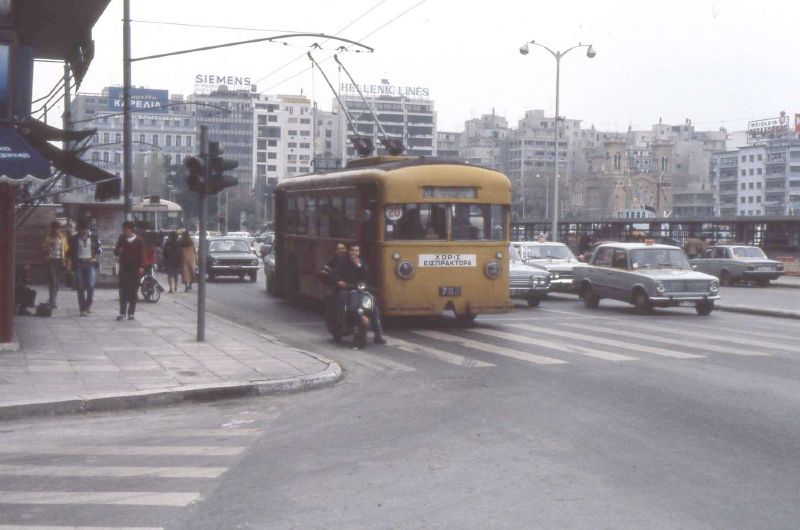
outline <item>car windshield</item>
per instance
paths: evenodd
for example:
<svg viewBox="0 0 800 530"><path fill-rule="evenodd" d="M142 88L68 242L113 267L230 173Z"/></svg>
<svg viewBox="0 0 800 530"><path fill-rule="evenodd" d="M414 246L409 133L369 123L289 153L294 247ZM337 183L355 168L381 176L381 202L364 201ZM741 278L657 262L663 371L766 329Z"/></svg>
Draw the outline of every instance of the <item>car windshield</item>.
<svg viewBox="0 0 800 530"><path fill-rule="evenodd" d="M568 247L564 245L546 244L542 245L522 245L520 249L523 259L574 259L575 257Z"/></svg>
<svg viewBox="0 0 800 530"><path fill-rule="evenodd" d="M210 252L250 252L250 248L245 240L231 239L224 239L222 240L214 240L210 242L209 249Z"/></svg>
<svg viewBox="0 0 800 530"><path fill-rule="evenodd" d="M512 261L522 261L522 259L515 246L511 245L510 244L509 251L509 259Z"/></svg>
<svg viewBox="0 0 800 530"><path fill-rule="evenodd" d="M767 257L761 249L757 247L734 247L732 249L734 257L741 258L765 258Z"/></svg>
<svg viewBox="0 0 800 530"><path fill-rule="evenodd" d="M637 249L630 251L630 259L631 267L635 269L691 269L690 265L683 251L679 249L672 249L652 248L650 249Z"/></svg>

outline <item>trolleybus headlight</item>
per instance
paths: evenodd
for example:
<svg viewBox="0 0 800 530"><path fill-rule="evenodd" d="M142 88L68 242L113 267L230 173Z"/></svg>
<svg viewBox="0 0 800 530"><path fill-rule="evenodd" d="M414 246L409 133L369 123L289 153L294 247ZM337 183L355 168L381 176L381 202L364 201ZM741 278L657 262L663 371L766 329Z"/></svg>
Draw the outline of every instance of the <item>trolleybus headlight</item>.
<svg viewBox="0 0 800 530"><path fill-rule="evenodd" d="M487 263L484 270L486 276L491 279L496 279L501 275L502 269L501 265L498 261L494 261L494 260Z"/></svg>
<svg viewBox="0 0 800 530"><path fill-rule="evenodd" d="M709 284L709 291L713 293L713 292L717 292L719 289L719 282L716 280L712 280Z"/></svg>
<svg viewBox="0 0 800 530"><path fill-rule="evenodd" d="M498 259L502 259L503 257L503 253L501 252L497 252L496 254L496 258Z"/></svg>
<svg viewBox="0 0 800 530"><path fill-rule="evenodd" d="M401 257L399 252L395 252L392 254L392 258L395 260L399 260L400 258Z"/></svg>
<svg viewBox="0 0 800 530"><path fill-rule="evenodd" d="M407 260L404 260L399 263L396 269L396 272L399 277L406 280L410 279L415 274L415 269L412 262Z"/></svg>
<svg viewBox="0 0 800 530"><path fill-rule="evenodd" d="M666 289L665 285L662 281L658 281L656 284L655 288L658 293L664 293Z"/></svg>

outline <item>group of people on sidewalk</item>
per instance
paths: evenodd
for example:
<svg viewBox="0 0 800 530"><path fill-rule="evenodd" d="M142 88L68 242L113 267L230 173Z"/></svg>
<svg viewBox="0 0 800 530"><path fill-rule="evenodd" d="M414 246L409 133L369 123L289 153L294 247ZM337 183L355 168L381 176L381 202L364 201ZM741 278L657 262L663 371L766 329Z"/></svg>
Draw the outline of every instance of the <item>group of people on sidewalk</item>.
<svg viewBox="0 0 800 530"><path fill-rule="evenodd" d="M58 295L65 272L71 271L74 275L80 316L91 316L94 293L99 265L99 258L103 251L98 238L90 229L89 223L85 220L79 220L77 226L77 233L68 236L59 221L53 221L42 244L48 281L48 304L51 310L57 308ZM114 253L118 261L119 313L116 320L134 320L139 283L147 268L155 266L155 260L148 257L155 249L148 249L142 237L136 234L133 221L125 221L122 226L122 233L116 243ZM170 232L163 249L170 294L178 290L178 271L187 293L196 280L197 252L194 243L188 232L184 231L179 237L177 232Z"/></svg>

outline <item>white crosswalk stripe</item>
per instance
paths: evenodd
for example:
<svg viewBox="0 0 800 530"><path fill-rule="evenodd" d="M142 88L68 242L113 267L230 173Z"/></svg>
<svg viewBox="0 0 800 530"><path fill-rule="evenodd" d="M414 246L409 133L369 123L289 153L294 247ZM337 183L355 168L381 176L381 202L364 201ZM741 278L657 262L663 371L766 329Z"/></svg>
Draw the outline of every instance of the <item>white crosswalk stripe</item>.
<svg viewBox="0 0 800 530"><path fill-rule="evenodd" d="M706 337L714 338L721 341L733 342L739 344L771 348L794 353L800 353L800 349L797 346L797 338L796 334L788 333L784 334L776 330L765 331L751 330L743 330L739 328L720 327L716 325L712 329L718 333L713 334L702 328L684 325L682 328L691 333ZM785 341L784 343L773 341Z"/></svg>
<svg viewBox="0 0 800 530"><path fill-rule="evenodd" d="M438 340L458 344L465 347L485 352L499 355L539 365L567 364L567 361L545 356L538 355L522 351L460 337L456 335L436 331L426 330L418 330L413 332L419 335Z"/></svg>
<svg viewBox="0 0 800 530"><path fill-rule="evenodd" d="M14 453L19 454L51 454L77 456L83 455L112 456L234 456L239 454L246 448L242 447L208 446L111 446L92 445L70 446L26 445L20 446L0 444L0 454Z"/></svg>
<svg viewBox="0 0 800 530"><path fill-rule="evenodd" d="M29 525L0 525L0 530L164 530L164 527L132 527L86 526L51 526Z"/></svg>
<svg viewBox="0 0 800 530"><path fill-rule="evenodd" d="M142 477L169 478L216 478L223 474L228 468L224 467L137 467L115 466L59 466L37 465L12 465L0 464L0 476L57 477L114 477L119 478Z"/></svg>
<svg viewBox="0 0 800 530"><path fill-rule="evenodd" d="M684 352L668 350L640 344L631 343L599 337L595 334L589 335L585 333L577 333L545 327L525 324L508 324L508 327L546 335L552 335L567 339L590 342L594 345L601 345L647 353L662 356L681 359L691 359L702 358L706 356ZM604 329L604 331L616 333L616 329L612 330L608 330Z"/></svg>
<svg viewBox="0 0 800 530"><path fill-rule="evenodd" d="M411 372L415 371L415 368L401 363L383 358L370 352L354 350L347 355L347 359L377 371L388 371Z"/></svg>
<svg viewBox="0 0 800 530"><path fill-rule="evenodd" d="M659 335L644 333L640 330L632 331L627 331L619 329L615 329L613 334L633 338L639 338L683 347L698 350L705 350L725 354L731 354L747 356L769 356L770 354L752 350L745 350L734 347L723 346L708 344L706 341L710 339L708 335L696 334L691 334L681 330L680 333L686 336L694 336L698 338L698 341L690 341ZM577 327L588 331L603 332L607 331L607 328L591 325L571 323L564 323L563 325L569 327Z"/></svg>
<svg viewBox="0 0 800 530"><path fill-rule="evenodd" d="M154 492L132 491L0 491L0 504L64 505L114 505L139 506L184 507L199 500L201 494L194 492Z"/></svg>
<svg viewBox="0 0 800 530"><path fill-rule="evenodd" d="M492 329L478 328L474 328L469 331L513 342L516 342L524 344L541 346L550 349L572 353L614 362L638 360L635 357L576 346L571 346L564 343L558 343L551 341L545 340L539 337L532 338L528 336L500 331Z"/></svg>
<svg viewBox="0 0 800 530"><path fill-rule="evenodd" d="M410 353L415 353L422 354L437 359L446 363L468 368L494 367L494 364L474 359L457 354L445 351L425 345L410 342L400 339L394 337L386 336L388 344Z"/></svg>

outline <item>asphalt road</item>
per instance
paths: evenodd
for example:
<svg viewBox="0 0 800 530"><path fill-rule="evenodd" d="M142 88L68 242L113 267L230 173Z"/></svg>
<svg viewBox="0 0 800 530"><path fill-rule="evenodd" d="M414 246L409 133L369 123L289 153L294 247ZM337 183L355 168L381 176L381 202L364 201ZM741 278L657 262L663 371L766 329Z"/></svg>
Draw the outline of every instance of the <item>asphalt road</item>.
<svg viewBox="0 0 800 530"><path fill-rule="evenodd" d="M598 310L588 310L572 296L551 297L538 308L519 307L514 314L479 319L475 327L463 327L450 320L393 322L387 331L392 344L357 351L333 343L325 334L317 312L267 297L262 284L218 283L210 284L208 310L337 360L345 370L345 379L335 387L305 394L192 405L138 412L0 423L0 525L210 528L796 528L800 519L800 394L796 391L800 372L800 321L717 312L702 318L689 309L657 310L652 316L637 316L625 305L603 301Z"/></svg>

